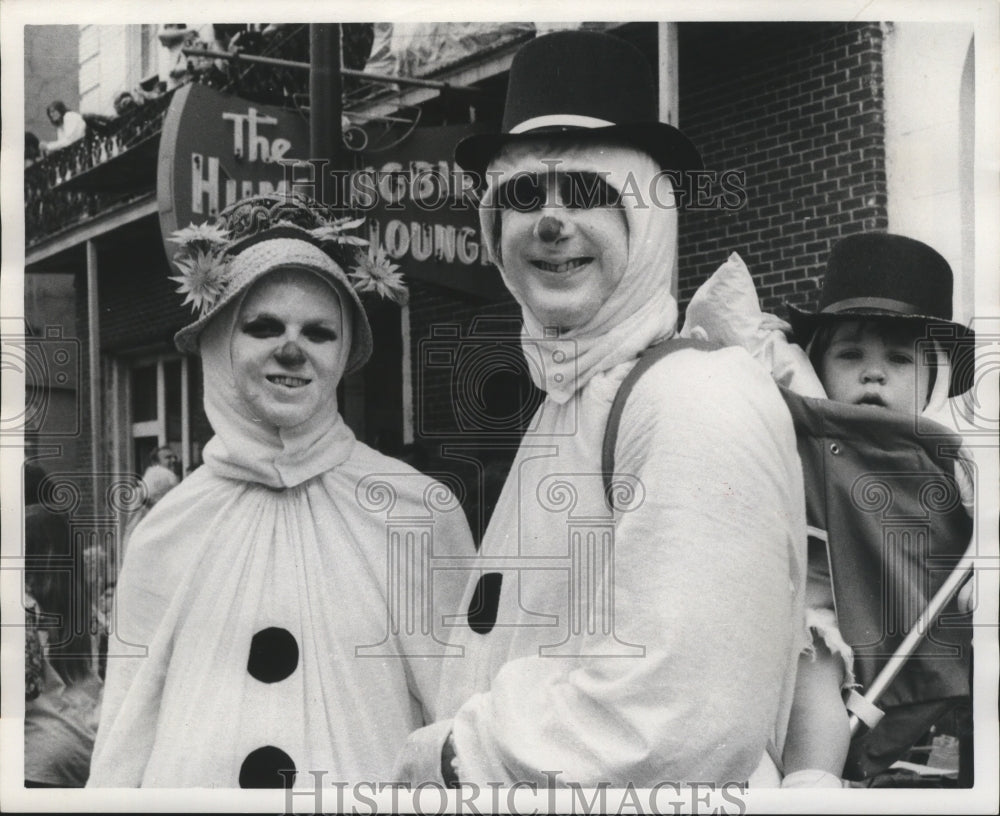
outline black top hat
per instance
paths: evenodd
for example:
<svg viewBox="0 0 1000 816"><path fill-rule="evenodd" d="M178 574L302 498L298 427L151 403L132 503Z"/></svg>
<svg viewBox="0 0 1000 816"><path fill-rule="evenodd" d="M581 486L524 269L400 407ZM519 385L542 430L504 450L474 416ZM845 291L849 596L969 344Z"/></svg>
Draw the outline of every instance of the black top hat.
<svg viewBox="0 0 1000 816"><path fill-rule="evenodd" d="M820 325L839 320L878 319L919 321L928 327L928 337L940 341L951 359L952 372L949 396L962 393L972 385L972 356L975 336L972 330L952 320L953 275L949 264L936 250L921 242L904 236L882 233L863 233L842 238L832 249L827 264L817 312L808 313L788 303L789 317L796 342L805 347Z"/></svg>
<svg viewBox="0 0 1000 816"><path fill-rule="evenodd" d="M627 143L649 153L663 169L692 170L703 167L697 148L676 128L658 121L657 92L652 70L641 51L620 37L593 31L564 31L541 36L521 47L511 65L501 133L470 135L456 146L455 159L462 168L482 174L488 164L504 144L572 130L573 137Z"/></svg>

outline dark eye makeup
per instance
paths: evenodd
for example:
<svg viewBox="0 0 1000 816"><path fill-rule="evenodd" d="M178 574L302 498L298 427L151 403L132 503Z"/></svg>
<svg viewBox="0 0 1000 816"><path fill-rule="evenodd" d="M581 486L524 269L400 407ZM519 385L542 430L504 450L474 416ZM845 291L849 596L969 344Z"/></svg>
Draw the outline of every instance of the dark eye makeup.
<svg viewBox="0 0 1000 816"><path fill-rule="evenodd" d="M285 328L284 323L276 318L265 315L255 317L244 323L241 329L243 333L256 338L262 338L279 336L284 332Z"/></svg>
<svg viewBox="0 0 1000 816"><path fill-rule="evenodd" d="M543 173L518 173L497 190L497 203L500 208L523 212L531 212L539 209L549 203L557 203L569 209L589 209L621 206L621 192L606 182L605 174L581 171ZM552 196L553 188L557 196Z"/></svg>
<svg viewBox="0 0 1000 816"><path fill-rule="evenodd" d="M303 332L304 336L314 342L331 342L338 339L338 333L331 328L321 324L309 324L304 327Z"/></svg>
<svg viewBox="0 0 1000 816"><path fill-rule="evenodd" d="M245 322L240 329L243 333L253 338L262 339L281 336L286 330L285 322L271 315L258 315ZM307 339L316 343L336 341L339 337L338 331L322 323L307 323L302 330L302 335Z"/></svg>

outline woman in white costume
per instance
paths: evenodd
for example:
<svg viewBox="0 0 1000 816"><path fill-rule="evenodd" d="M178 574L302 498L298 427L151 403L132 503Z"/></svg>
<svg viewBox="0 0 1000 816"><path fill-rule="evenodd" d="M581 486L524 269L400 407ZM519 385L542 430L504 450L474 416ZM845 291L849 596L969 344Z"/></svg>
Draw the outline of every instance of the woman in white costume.
<svg viewBox="0 0 1000 816"><path fill-rule="evenodd" d="M342 376L360 368L371 354L372 338L364 310L344 269L358 240L344 231L358 224L331 218L323 206L299 198L260 195L229 207L215 225L188 228L177 234L181 290L202 314L176 336L179 349L199 352L203 364L205 409L216 436L204 447L204 464L154 507L131 538L117 591L114 639L89 786L246 787L313 786L315 770L331 781L387 780L399 745L413 729L435 718L434 695L441 665L438 633L425 628L456 608L462 588L448 581L450 573L436 575L431 599L428 570L408 587L416 610L428 609L423 628L397 616L389 564L395 556L426 565L429 554L469 555L475 552L462 510L444 486L360 443L338 414L336 391ZM363 258L352 277L370 285L388 279ZM114 643L146 646L146 657L114 655ZM388 515L415 520L412 530L387 525Z"/></svg>

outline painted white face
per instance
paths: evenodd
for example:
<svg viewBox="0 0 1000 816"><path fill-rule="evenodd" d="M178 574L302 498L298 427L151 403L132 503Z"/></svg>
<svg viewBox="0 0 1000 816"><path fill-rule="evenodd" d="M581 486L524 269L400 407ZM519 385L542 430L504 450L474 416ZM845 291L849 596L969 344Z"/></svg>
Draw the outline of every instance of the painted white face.
<svg viewBox="0 0 1000 816"><path fill-rule="evenodd" d="M608 186L599 174L547 169L541 164L540 170L514 174L499 191L500 217L500 253L509 285L543 326L556 328L563 332L581 327L588 323L612 294L624 276L628 264L629 233L624 210L618 203L619 192Z"/></svg>
<svg viewBox="0 0 1000 816"><path fill-rule="evenodd" d="M849 321L836 326L821 363L821 379L830 400L852 404L871 404L911 413L920 413L927 403L929 386L929 368L918 360L914 340L906 333L889 331L872 324Z"/></svg>
<svg viewBox="0 0 1000 816"><path fill-rule="evenodd" d="M350 340L344 336L344 323L341 302L332 288L313 273L303 270L276 272L257 281L242 302L231 340L231 359L237 390L257 418L280 428L291 428L300 425L322 410L335 410L337 388L345 368Z"/></svg>

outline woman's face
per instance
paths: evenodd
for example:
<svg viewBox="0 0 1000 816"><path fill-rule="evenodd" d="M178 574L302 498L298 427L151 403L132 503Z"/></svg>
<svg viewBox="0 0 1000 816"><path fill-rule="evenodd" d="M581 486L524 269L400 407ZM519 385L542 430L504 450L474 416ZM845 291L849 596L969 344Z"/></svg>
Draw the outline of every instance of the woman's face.
<svg viewBox="0 0 1000 816"><path fill-rule="evenodd" d="M531 167L519 178L515 176L500 192L500 254L509 283L522 301L544 326L566 331L586 325L618 286L627 269L629 237L624 210L617 203L618 191L607 189L599 176L542 168L540 172Z"/></svg>
<svg viewBox="0 0 1000 816"><path fill-rule="evenodd" d="M322 410L335 410L336 390L346 365L349 340L345 336L341 302L333 289L314 274L303 270L272 273L255 283L241 304L231 343L231 358L237 389L256 417L279 428L291 428L301 424Z"/></svg>

